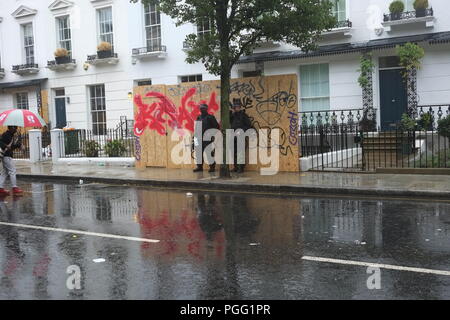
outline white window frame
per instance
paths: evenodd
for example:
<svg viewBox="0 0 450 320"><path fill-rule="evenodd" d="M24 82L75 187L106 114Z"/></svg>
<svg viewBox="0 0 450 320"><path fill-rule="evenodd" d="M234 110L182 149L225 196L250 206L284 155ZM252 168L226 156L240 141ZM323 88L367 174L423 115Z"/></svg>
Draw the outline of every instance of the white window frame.
<svg viewBox="0 0 450 320"><path fill-rule="evenodd" d="M403 11L407 12L411 11L415 11L414 6L414 1L416 0L402 0L405 6L405 10Z"/></svg>
<svg viewBox="0 0 450 320"><path fill-rule="evenodd" d="M299 69L300 75L299 73L300 79L300 112L304 112L326 111L331 109L331 100L330 79L330 64L327 62L320 62L318 63L301 65ZM326 96L309 96L305 97L303 88L302 79L302 70L300 70L304 67L312 66L316 66L320 67L322 65L328 65L328 95ZM304 104L303 101L306 100L318 100L320 99L328 99L328 106L322 107L318 110L305 110Z"/></svg>
<svg viewBox="0 0 450 320"><path fill-rule="evenodd" d="M28 23L21 24L22 40L22 50L25 64L34 64L36 56L35 47L34 30L34 26L32 22L28 22ZM25 29L29 26L30 26L31 32L31 36L27 36L31 39L31 44L27 44L26 39L27 35L26 33L27 29ZM28 54L29 51L26 49L30 49L31 47L32 49L33 54L31 55Z"/></svg>
<svg viewBox="0 0 450 320"><path fill-rule="evenodd" d="M198 38L202 38L205 34L210 34L212 29L211 26L212 24L210 19L204 19L196 26L197 32L197 34Z"/></svg>
<svg viewBox="0 0 450 320"><path fill-rule="evenodd" d="M161 12L157 9L156 5L144 5L144 31L145 45L148 51L152 52L153 51L160 51L162 44L162 21ZM154 30L152 29L156 29L156 33L160 36L154 37L149 38L149 32L151 36ZM156 22L152 18L152 14L154 14ZM147 25L147 19L149 22ZM148 19L147 18L148 15Z"/></svg>
<svg viewBox="0 0 450 320"><path fill-rule="evenodd" d="M15 100L16 109L25 110L29 110L29 97L28 92L24 91L25 92L16 92L15 97L16 102ZM24 98L25 96L25 100Z"/></svg>
<svg viewBox="0 0 450 320"><path fill-rule="evenodd" d="M106 7L101 7L96 9L96 15L97 31L98 43L105 42L109 42L113 48L114 46L114 20L113 7L111 6L104 6ZM100 18L101 11L105 11L103 10L110 10L111 14L111 21L110 19L111 27L111 31L109 32L102 32L102 23L105 23L110 21L108 20L101 21Z"/></svg>
<svg viewBox="0 0 450 320"><path fill-rule="evenodd" d="M91 127L94 135L107 135L107 128L106 105L106 101L105 84L97 84L95 85L88 86L89 102L89 110ZM103 112L104 116L104 122L98 122L98 114ZM98 97L96 94L97 92L96 87L103 87L101 94ZM103 109L98 109L98 99L101 99L103 103ZM94 122L94 114L97 114L97 121ZM94 95L91 93L94 92Z"/></svg>
<svg viewBox="0 0 450 320"><path fill-rule="evenodd" d="M338 19L337 23L338 22L346 21L348 18L348 5L349 5L347 0L331 0L333 5L332 10L332 14ZM335 6L339 1L343 1L344 5L344 9L339 10L335 10ZM340 13L345 13L345 16L343 20L338 18Z"/></svg>
<svg viewBox="0 0 450 320"><path fill-rule="evenodd" d="M55 17L56 30L56 34L57 48L62 48L66 49L69 53L69 56L72 56L73 47L72 46L72 35L71 22L70 15L63 15ZM61 19L67 19L67 28L61 29ZM68 32L69 38L65 39L61 37L66 35L63 32L63 30L68 30Z"/></svg>

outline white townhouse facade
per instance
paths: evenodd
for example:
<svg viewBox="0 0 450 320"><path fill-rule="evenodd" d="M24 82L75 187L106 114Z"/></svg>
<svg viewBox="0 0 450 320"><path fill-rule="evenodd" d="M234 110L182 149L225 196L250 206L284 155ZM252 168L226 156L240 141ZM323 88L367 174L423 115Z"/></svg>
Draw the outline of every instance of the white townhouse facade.
<svg viewBox="0 0 450 320"><path fill-rule="evenodd" d="M133 118L132 90L134 86L148 84L167 84L218 79L206 71L202 64L189 65L185 61L187 48L183 45L187 35L194 32L208 32L208 26L185 25L177 27L170 18L158 12L155 7L129 3L125 0L0 0L0 110L16 107L42 112L42 108L48 108L48 119L52 128L70 126L79 129L93 129L95 134L101 134L107 128L115 128L122 117ZM389 15L390 0L333 0L335 13L339 22L336 28L325 33L316 52L305 53L293 46L281 43L262 43L252 56L243 57L233 70L233 77L264 75L297 74L299 82L298 92L300 111L360 109L368 104L377 110L377 122L383 127L398 121L408 104L408 89L402 79L394 46L408 42L417 43L425 49L422 67L414 76L417 86L413 100L420 105L450 105L450 4L445 0L429 0L429 9L419 17L413 9L413 0L404 0L406 12L395 18ZM371 91L363 93L357 81L360 55L371 51L375 66ZM65 48L71 56L63 63L56 62L53 52L59 48ZM109 42L112 46L111 55L101 56L96 47L101 42Z"/></svg>

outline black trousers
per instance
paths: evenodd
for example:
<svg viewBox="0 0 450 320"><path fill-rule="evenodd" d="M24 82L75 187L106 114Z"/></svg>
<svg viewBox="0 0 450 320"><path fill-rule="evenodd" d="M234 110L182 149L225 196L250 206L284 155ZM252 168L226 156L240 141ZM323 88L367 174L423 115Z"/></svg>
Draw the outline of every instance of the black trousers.
<svg viewBox="0 0 450 320"><path fill-rule="evenodd" d="M196 157L197 159L201 159L201 164L197 164L197 167L203 167L203 165L205 162L205 156L204 152L206 148L212 144L214 142L208 141L208 142L204 142L203 141L201 151L199 147L195 149L196 153ZM215 149L210 155L208 152L207 159L210 164L210 167L215 167Z"/></svg>

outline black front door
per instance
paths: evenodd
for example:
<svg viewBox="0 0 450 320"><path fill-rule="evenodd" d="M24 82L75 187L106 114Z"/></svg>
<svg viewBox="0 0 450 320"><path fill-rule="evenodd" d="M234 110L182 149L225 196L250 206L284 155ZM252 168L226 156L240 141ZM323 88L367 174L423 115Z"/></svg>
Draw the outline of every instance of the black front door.
<svg viewBox="0 0 450 320"><path fill-rule="evenodd" d="M62 128L66 127L67 123L66 118L66 104L65 99L66 98L63 97L59 98L55 98L55 102L56 120L56 128Z"/></svg>
<svg viewBox="0 0 450 320"><path fill-rule="evenodd" d="M394 69L390 70L380 70L380 104L381 126L382 130L392 130L400 121L403 114L407 112L407 88L402 73L402 69Z"/></svg>

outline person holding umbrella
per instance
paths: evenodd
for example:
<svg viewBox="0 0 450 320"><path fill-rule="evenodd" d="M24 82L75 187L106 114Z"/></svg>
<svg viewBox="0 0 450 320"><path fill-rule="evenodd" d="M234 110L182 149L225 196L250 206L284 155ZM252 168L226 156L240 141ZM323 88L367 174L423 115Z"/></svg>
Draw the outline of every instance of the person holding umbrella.
<svg viewBox="0 0 450 320"><path fill-rule="evenodd" d="M1 135L0 140L0 159L2 162L0 180L0 195L4 196L9 195L9 191L3 188L8 177L10 178L12 187L12 192L17 195L24 192L17 186L16 171L15 165L13 161L13 151L21 147L22 145L20 138L18 135L18 126L26 128L29 127L42 127L46 125L45 121L38 115L28 110L16 109L12 109L2 112L0 115L0 126L7 126L8 130Z"/></svg>

